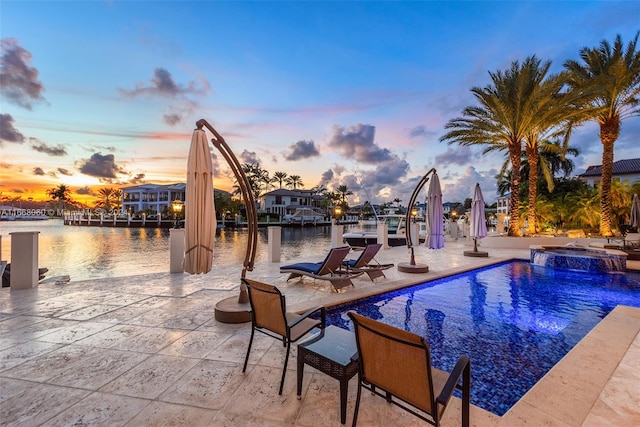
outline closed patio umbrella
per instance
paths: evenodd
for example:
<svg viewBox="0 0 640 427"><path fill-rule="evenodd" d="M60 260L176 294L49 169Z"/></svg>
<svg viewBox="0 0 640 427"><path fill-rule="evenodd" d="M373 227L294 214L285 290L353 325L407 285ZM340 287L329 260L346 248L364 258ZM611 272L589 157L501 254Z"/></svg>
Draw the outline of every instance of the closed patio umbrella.
<svg viewBox="0 0 640 427"><path fill-rule="evenodd" d="M442 194L439 179L437 173L433 173L429 185L427 200L427 227L426 246L431 249L439 249L444 247L443 217Z"/></svg>
<svg viewBox="0 0 640 427"><path fill-rule="evenodd" d="M640 225L640 199L637 194L634 194L632 201L632 204L630 218L630 225L637 230Z"/></svg>
<svg viewBox="0 0 640 427"><path fill-rule="evenodd" d="M471 208L471 228L470 232L474 242L474 247L473 252L465 251L464 254L468 256L487 256L487 253L478 251L477 246L477 239L486 237L487 233L485 213L485 204L479 183L476 183Z"/></svg>
<svg viewBox="0 0 640 427"><path fill-rule="evenodd" d="M213 168L205 131L201 129L196 129L193 134L188 159L185 210L185 249L184 270L189 273L196 274L209 272L212 268L213 256L213 247L216 224L212 180Z"/></svg>

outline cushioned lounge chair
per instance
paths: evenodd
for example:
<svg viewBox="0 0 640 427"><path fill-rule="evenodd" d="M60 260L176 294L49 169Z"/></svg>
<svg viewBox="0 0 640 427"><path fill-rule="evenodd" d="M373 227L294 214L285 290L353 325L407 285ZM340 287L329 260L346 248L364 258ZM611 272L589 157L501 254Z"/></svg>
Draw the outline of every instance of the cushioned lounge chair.
<svg viewBox="0 0 640 427"><path fill-rule="evenodd" d="M255 330L261 332L283 342L286 347L286 353L279 391L280 396L283 390L291 343L297 341L314 328L324 329L326 316L324 307L314 307L303 314L287 313L285 296L274 286L243 278L242 280L247 286L249 301L251 306L252 326L250 339L243 367L243 373L246 370ZM320 312L320 320L313 319L309 316Z"/></svg>
<svg viewBox="0 0 640 427"><path fill-rule="evenodd" d="M448 373L432 367L429 347L420 336L368 318L352 312L347 313L354 323L359 362L358 389L352 426L356 426L361 397L362 387L431 424L439 426L445 409L456 387L462 389L462 425L467 427L469 423L470 395L470 361L468 356L460 355L452 372Z"/></svg>
<svg viewBox="0 0 640 427"><path fill-rule="evenodd" d="M373 282L375 278L382 277L386 277L382 271L394 267L394 264L381 264L375 260L375 256L382 246L382 244L375 243L377 244L368 244L363 250L358 258L344 261L342 263L349 271L366 273Z"/></svg>
<svg viewBox="0 0 640 427"><path fill-rule="evenodd" d="M279 269L281 273L289 273L288 281L293 278L311 277L315 279L326 280L330 282L336 291L349 285L353 286L351 279L365 273L358 271L353 272L342 269L342 262L351 249L347 245L345 247L335 248L331 249L324 261L315 263L311 262L304 262L283 266Z"/></svg>

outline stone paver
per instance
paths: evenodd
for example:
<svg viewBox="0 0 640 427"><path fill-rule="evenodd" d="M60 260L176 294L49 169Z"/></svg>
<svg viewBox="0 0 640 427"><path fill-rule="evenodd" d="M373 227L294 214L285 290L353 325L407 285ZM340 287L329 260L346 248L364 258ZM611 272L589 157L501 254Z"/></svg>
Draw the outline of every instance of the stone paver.
<svg viewBox="0 0 640 427"><path fill-rule="evenodd" d="M45 285L32 289L12 292L6 287L0 293L0 424L9 426L30 425L148 425L221 426L237 425L292 426L339 425L338 383L311 368L304 378L302 400L295 399L295 350L291 356L283 395L277 394L284 350L281 344L267 337L256 337L246 373L241 372L250 330L250 324L223 324L214 319L215 302L238 295L241 266L215 267L206 275L171 274L165 273ZM618 308L605 319L502 418L472 406L471 416L473 426L550 425L625 425L640 424L638 407L640 340L640 309ZM447 242L445 249L437 251L419 247L415 251L417 262L429 264L430 272L424 275L401 273L394 268L385 271L387 277L371 282L366 276L355 279L353 287L337 294L326 281L287 281L276 263L261 262L246 276L278 286L286 296L290 310L300 310L320 304L329 305L516 257L528 260L529 250L488 248L489 258L464 257L471 243L460 240ZM420 421L381 400L363 396L359 425L423 425ZM377 258L381 263L409 261L409 252L403 247L381 251ZM455 397L442 425L449 426L460 424L460 402ZM355 377L349 387L348 424L353 413L356 386ZM628 267L638 269L640 265L629 262Z"/></svg>

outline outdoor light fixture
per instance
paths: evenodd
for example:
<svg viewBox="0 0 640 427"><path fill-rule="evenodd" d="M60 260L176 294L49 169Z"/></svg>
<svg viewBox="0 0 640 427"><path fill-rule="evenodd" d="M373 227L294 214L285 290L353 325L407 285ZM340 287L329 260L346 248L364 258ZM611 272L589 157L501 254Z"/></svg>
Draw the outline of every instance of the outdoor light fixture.
<svg viewBox="0 0 640 427"><path fill-rule="evenodd" d="M337 226L339 223L339 218L340 218L342 214L342 210L341 206L335 206L334 209L334 215L336 222Z"/></svg>
<svg viewBox="0 0 640 427"><path fill-rule="evenodd" d="M411 210L411 212L412 222L414 223L416 222L416 218L418 214L418 212L417 208L413 207Z"/></svg>
<svg viewBox="0 0 640 427"><path fill-rule="evenodd" d="M182 211L183 207L183 203L181 200L177 199L170 204L174 213L174 220L173 229L178 228L178 214Z"/></svg>

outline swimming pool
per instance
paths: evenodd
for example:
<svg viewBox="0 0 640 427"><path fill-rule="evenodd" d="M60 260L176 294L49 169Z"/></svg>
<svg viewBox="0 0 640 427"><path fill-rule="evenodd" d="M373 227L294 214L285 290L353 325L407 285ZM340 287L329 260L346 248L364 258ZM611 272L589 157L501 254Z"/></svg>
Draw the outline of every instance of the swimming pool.
<svg viewBox="0 0 640 427"><path fill-rule="evenodd" d="M327 313L327 323L353 330L346 313L352 310L364 315L424 336L430 346L434 367L450 371L461 353L469 354L472 362L472 403L497 415L502 415L514 404L565 355L603 318L618 305L640 306L640 273L598 274L545 268L520 261L513 261L496 265L332 307Z"/></svg>

